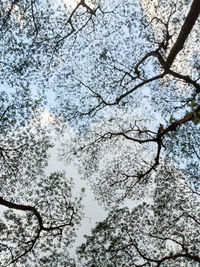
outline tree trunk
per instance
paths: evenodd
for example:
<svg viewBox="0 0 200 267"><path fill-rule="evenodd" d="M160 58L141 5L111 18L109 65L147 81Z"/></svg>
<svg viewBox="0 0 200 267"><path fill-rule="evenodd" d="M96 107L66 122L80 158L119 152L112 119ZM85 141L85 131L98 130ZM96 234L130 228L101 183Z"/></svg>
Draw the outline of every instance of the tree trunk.
<svg viewBox="0 0 200 267"><path fill-rule="evenodd" d="M181 29L176 41L170 52L166 61L166 67L169 69L173 63L177 55L183 48L185 42L188 37L200 13L200 0L193 0L193 1L188 14Z"/></svg>

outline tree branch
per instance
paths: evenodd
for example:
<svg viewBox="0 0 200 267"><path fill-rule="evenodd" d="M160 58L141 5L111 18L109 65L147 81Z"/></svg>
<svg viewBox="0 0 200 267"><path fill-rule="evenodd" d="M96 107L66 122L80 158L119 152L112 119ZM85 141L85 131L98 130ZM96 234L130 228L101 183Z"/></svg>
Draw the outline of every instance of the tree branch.
<svg viewBox="0 0 200 267"><path fill-rule="evenodd" d="M62 233L62 229L63 227L72 225L72 220L74 215L74 211L73 207L69 206L68 209L70 209L72 212L68 223L62 224L56 226L46 227L44 226L43 221L41 215L35 207L28 205L15 204L15 203L8 201L7 201L1 197L0 198L0 205L2 205L8 208L24 211L29 211L33 213L37 219L38 220L39 228L35 237L32 239L28 241L24 242L27 246L27 247L24 252L14 258L12 255L12 260L9 264L9 265L15 262L20 258L24 256L32 250L36 242L40 237L41 232L44 231L48 232L56 230L58 230L61 232L57 234L61 234Z"/></svg>
<svg viewBox="0 0 200 267"><path fill-rule="evenodd" d="M166 66L168 69L170 68L179 52L183 49L184 44L190 33L200 13L200 1L198 0L193 0L193 1L188 14L186 18L179 34L175 43L170 52L166 61Z"/></svg>

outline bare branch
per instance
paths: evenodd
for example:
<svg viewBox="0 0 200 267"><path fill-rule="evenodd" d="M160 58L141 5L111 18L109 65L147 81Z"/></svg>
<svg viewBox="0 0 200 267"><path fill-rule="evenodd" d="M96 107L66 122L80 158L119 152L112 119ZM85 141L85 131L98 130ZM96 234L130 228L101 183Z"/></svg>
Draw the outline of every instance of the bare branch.
<svg viewBox="0 0 200 267"><path fill-rule="evenodd" d="M168 69L170 68L179 52L183 49L184 44L193 28L194 25L200 13L200 1L198 0L193 0L193 1L188 14L186 18L179 34L175 43L170 52L166 61L166 66Z"/></svg>

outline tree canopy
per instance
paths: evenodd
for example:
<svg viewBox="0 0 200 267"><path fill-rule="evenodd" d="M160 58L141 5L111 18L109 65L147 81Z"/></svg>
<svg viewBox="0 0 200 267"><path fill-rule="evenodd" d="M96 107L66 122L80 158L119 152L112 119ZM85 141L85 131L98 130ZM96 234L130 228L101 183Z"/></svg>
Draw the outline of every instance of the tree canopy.
<svg viewBox="0 0 200 267"><path fill-rule="evenodd" d="M134 1L76 0L72 1L2 0L0 15L0 70L1 74L0 103L0 143L1 185L0 204L2 208L0 223L0 265L8 266L84 266L199 266L200 259L199 240L200 211L199 198L200 194L199 165L200 154L199 147L200 98L199 21L200 5L199 0L153 1L146 0ZM73 196L73 183L65 173L59 171L46 176L45 169L48 163L49 151L58 135L63 134L61 157L66 163L75 163L83 179L88 180L99 203L110 211L106 220L98 223L86 240L77 250L78 259L70 255L70 247L76 238L75 231L83 216L81 203L82 193L79 197ZM53 101L53 107L50 111L56 119L47 125L41 123L41 112L49 107ZM71 127L73 133L65 138L65 133Z"/></svg>

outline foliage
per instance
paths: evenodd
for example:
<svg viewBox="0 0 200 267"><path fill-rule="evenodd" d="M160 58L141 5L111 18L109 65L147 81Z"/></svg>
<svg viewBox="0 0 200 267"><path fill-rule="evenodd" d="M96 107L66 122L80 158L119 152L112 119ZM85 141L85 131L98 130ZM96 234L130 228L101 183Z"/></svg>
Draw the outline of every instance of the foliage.
<svg viewBox="0 0 200 267"><path fill-rule="evenodd" d="M105 17L106 24L99 28L106 40L105 44L99 37L94 43L86 41L82 44L77 41L73 51L79 53L79 57L75 55L75 62L71 64L72 74L67 76L62 66L57 76L60 81L58 92L58 97L61 102L61 113L70 120L77 118L76 125L84 126L85 139L81 138L80 145L77 137L74 149L66 149L65 156L70 158L71 152L86 161L84 175L89 177L91 173L98 172L97 178L100 182L97 187L97 191L101 191L101 196L105 197L105 184L109 184L108 191L112 192L113 181L122 180L122 185L117 185L123 192L126 182L129 185L142 180L146 182L159 164L162 153L173 158L179 168L186 164L187 180L192 181L198 191L198 168L199 164L198 137L199 128L198 121L200 115L199 106L199 81L197 61L194 57L198 50L196 34L198 30L199 1L193 1L190 6L188 1L168 1L167 4L161 1L141 1L145 8L151 5L151 14L147 15L148 20L144 18L141 8L136 2L132 4L128 1L124 1L114 12ZM129 148L136 151L129 151L125 146L123 152L112 152L118 158L105 163L105 173L99 171L102 165L100 163L105 152L118 147L123 151L122 141L133 142ZM92 41L99 29L89 34ZM129 114L124 118L119 118L121 109L123 114ZM146 158L140 151L149 153L150 157ZM83 58L87 51L87 66ZM135 164L136 169L132 170L131 159ZM83 60L80 64L76 63L76 58L80 61L80 56ZM127 26L126 37L121 37ZM127 157L127 167L125 164L124 157ZM115 168L117 176L112 172ZM146 121L140 125L140 120ZM102 176L105 182L101 183ZM163 19L163 14L168 15ZM155 121L152 117L158 117ZM122 173L123 179L119 179ZM126 18L130 18L129 23ZM119 42L114 42L117 38ZM92 49L95 44L96 49ZM193 166L191 174L191 165Z"/></svg>
<svg viewBox="0 0 200 267"><path fill-rule="evenodd" d="M52 139L52 129L55 133L55 125L43 125L40 119L41 112L39 102L32 99L27 100L19 96L8 97L4 91L1 96L1 118L0 123L1 131L0 138L1 190L0 199L1 211L0 230L1 228L0 249L0 260L1 266L6 266L13 263L13 266L30 266L30 264L36 264L40 266L74 266L74 260L70 258L68 249L74 241L76 228L80 221L82 207L80 203L83 196L77 197L73 197L73 182L63 173L53 173L48 176L45 175L45 169L47 165L49 156L49 149L53 146Z"/></svg>
<svg viewBox="0 0 200 267"><path fill-rule="evenodd" d="M199 217L199 121L200 117L199 94L200 90L199 77L199 20L200 4L199 0L153 1L146 0L136 1L93 1L77 0L70 4L48 0L2 0L0 15L0 70L1 74L0 109L0 140L1 188L0 205L5 207L1 221L0 259L2 265L27 266L34 264L41 266L75 266L75 260L70 258L69 248L75 237L75 228L81 218L81 195L78 199L72 196L73 183L62 173L54 173L47 177L44 171L48 161L48 150L52 145L51 127L42 125L40 119L40 111L45 107L49 89L53 90L57 97L57 105L53 111L58 119L71 124L77 132L72 134L63 144L62 157L68 162L75 160L83 177L89 180L98 200L108 209L112 209L107 219L98 224L87 241L78 251L83 262L87 266L146 266L197 266L199 262L198 237ZM136 206L132 209L125 207L127 199ZM174 251L170 251L165 244L169 241L173 243Z"/></svg>
<svg viewBox="0 0 200 267"><path fill-rule="evenodd" d="M41 114L45 108L48 85L47 81L60 63L59 49L70 35L75 42L77 33L91 21L97 11L94 4L89 5L83 1L77 1L68 6L64 2L59 4L51 0L43 1L32 0L24 1L0 1L0 2L1 7L0 16L0 52L1 56L0 67L1 76L0 101L0 146L1 184L0 205L2 206L1 215L0 262L1 266L11 265L16 266L29 266L33 264L40 266L74 266L74 260L70 258L68 249L72 245L75 235L75 230L80 221L82 207L80 203L83 196L73 197L73 182L63 173L53 173L49 176L45 176L45 169L48 163L49 155L49 148L53 147L52 132L56 135L57 119L50 125L42 125Z"/></svg>
<svg viewBox="0 0 200 267"><path fill-rule="evenodd" d="M106 208L112 210L106 221L97 225L86 242L79 251L86 266L116 266L120 264L124 266L161 266L181 266L198 266L199 262L198 240L193 241L187 231L193 236L198 236L199 216L199 119L200 115L199 98L200 87L197 55L198 51L199 3L198 1L142 1L147 13L147 19L135 2L123 1L113 13L104 18L108 20L101 30L104 42L99 38L95 43L95 50L92 50L93 42L87 43L91 50L85 48L80 45L78 51L82 55L81 47L87 51L89 65L82 67L79 63L73 69L73 75L64 77L62 72L57 76L67 82L62 87L58 97L61 102L61 113L67 110L66 117L73 120L77 118L82 132L71 140L71 145L63 146L62 155L67 161L73 160L74 155L78 160L78 165L82 177L89 180L97 198ZM163 198L155 198L151 204L140 205L130 212L126 209L119 209L120 205L127 205L126 199L131 199L132 203L148 195L149 187L161 192ZM177 236L184 234L187 240L174 239L175 244L180 241L180 247L176 249L174 256L163 247L163 242L168 239L173 239L173 231L177 232ZM180 171L183 173L185 186L189 190L189 199L184 189L180 198L175 198L175 193L179 188L178 182ZM161 226L159 236L151 237L149 233L144 234L144 230L149 229L146 217L152 220L150 225ZM168 176L173 177L174 181L171 188L170 182L166 184L163 191L159 188L158 180L165 181ZM178 213L183 214L180 220L183 228L170 225ZM130 238L134 237L133 242L122 234L122 227L131 227ZM180 206L184 197L189 203L189 208L185 210ZM130 221L136 211L137 228L133 228ZM163 199L174 205L174 209L170 209L163 203ZM92 32L89 37L94 40L96 32ZM167 161L171 162L166 168L162 165ZM172 199L167 194L174 192ZM152 211L156 220L151 219ZM143 258L140 262L136 257ZM64 91L65 85L69 90ZM187 228L191 223L191 230Z"/></svg>
<svg viewBox="0 0 200 267"><path fill-rule="evenodd" d="M80 220L82 213L80 212L81 208L80 202L81 198L72 197L73 182L67 179L65 173L53 173L49 176L39 175L35 181L26 186L26 190L16 191L21 195L12 194L14 202L21 200L17 208L13 204L6 203L0 198L0 204L13 209L5 209L1 221L1 241L0 245L1 255L0 261L3 266L12 263L16 266L30 266L30 264L35 264L39 266L74 266L74 261L70 257L68 249L70 248L74 240L76 227ZM18 208L21 212L15 212Z"/></svg>
<svg viewBox="0 0 200 267"><path fill-rule="evenodd" d="M151 184L151 193L148 199L141 199L139 203L133 208L119 208L111 211L105 221L98 223L92 231L91 236L86 236L87 240L77 251L82 261L82 266L120 266L149 266L198 266L200 261L199 252L199 243L198 239L199 233L199 223L198 219L199 209L199 200L195 198L185 182L184 173L179 171L173 167L170 162L163 162L166 164L161 166Z"/></svg>

